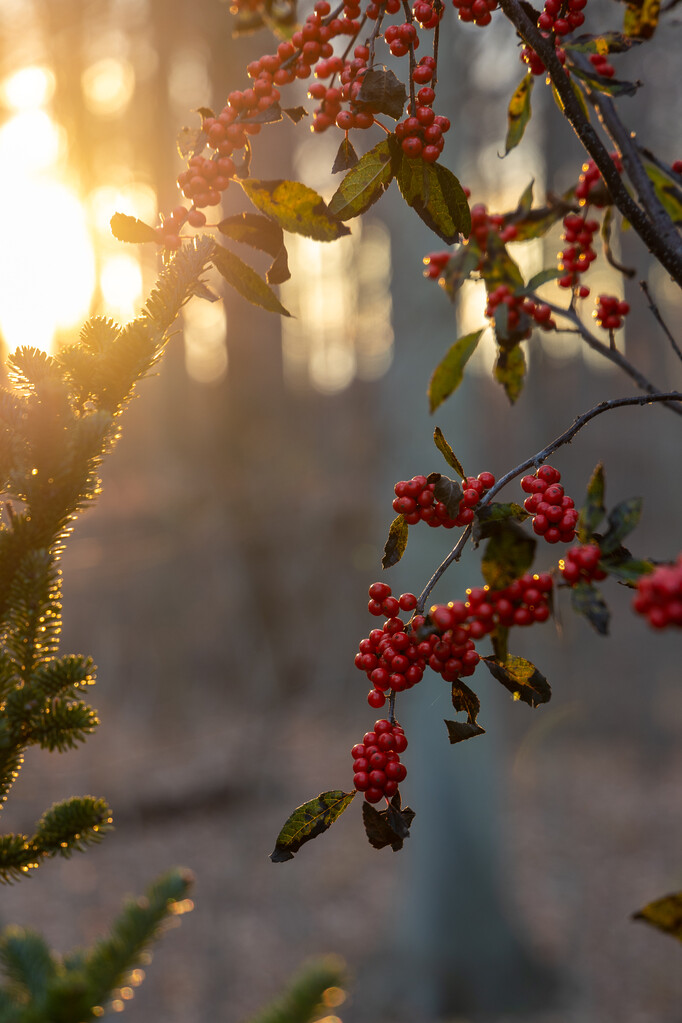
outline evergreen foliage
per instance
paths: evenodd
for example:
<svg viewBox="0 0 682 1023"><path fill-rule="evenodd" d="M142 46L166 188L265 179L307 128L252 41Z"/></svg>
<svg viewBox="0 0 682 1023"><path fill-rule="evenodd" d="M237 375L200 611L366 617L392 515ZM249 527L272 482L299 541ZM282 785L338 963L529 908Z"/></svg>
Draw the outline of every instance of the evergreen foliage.
<svg viewBox="0 0 682 1023"><path fill-rule="evenodd" d="M308 1023L317 1016L324 1004L325 991L340 988L345 982L343 965L338 958L331 956L316 959L305 965L291 981L282 996L268 1006L249 1022L252 1023Z"/></svg>

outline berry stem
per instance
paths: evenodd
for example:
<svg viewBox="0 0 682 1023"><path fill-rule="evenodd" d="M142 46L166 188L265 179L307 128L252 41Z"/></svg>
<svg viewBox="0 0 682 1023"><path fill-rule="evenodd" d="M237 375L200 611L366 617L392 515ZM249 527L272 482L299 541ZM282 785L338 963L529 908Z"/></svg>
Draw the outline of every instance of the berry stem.
<svg viewBox="0 0 682 1023"><path fill-rule="evenodd" d="M410 111L413 116L416 111L417 103L416 105L415 87L413 75L416 65L416 61L414 53L414 47L412 41L409 44L409 77L410 99ZM407 0L402 0L404 12L408 23L413 25L413 20L412 10Z"/></svg>

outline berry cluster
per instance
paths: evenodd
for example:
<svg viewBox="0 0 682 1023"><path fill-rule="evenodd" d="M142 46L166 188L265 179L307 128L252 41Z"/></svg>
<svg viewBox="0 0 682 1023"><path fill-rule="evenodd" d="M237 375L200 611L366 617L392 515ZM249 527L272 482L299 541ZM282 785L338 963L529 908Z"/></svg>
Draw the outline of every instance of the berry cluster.
<svg viewBox="0 0 682 1023"><path fill-rule="evenodd" d="M558 281L559 286L565 288L573 288L578 286L580 275L586 272L597 257L596 253L592 247L593 236L599 229L599 222L576 213L569 213L563 219L563 230L562 239L569 244L558 254L559 268L563 274ZM578 293L581 298L586 298L590 292L586 286L579 286Z"/></svg>
<svg viewBox="0 0 682 1023"><path fill-rule="evenodd" d="M506 284L501 284L489 293L485 313L487 317L494 318L496 308L501 304L505 304L508 308L507 321L508 327L511 333L522 324L522 314L525 314L533 320L543 329L556 328L556 322L552 319L550 307L543 303L536 303L530 298L522 294L514 294L511 287ZM529 337L532 331L529 326L523 337Z"/></svg>
<svg viewBox="0 0 682 1023"><path fill-rule="evenodd" d="M670 626L682 627L682 553L674 564L658 566L651 574L642 576L637 582L637 594L633 601L633 607L636 612L645 616L654 628L660 629Z"/></svg>
<svg viewBox="0 0 682 1023"><path fill-rule="evenodd" d="M549 600L553 587L553 580L549 573L531 575L527 573L504 588L493 590L488 586L466 589L467 602L452 602L447 605L441 605L431 609L430 616L435 626L443 632L468 628L468 639L479 640L499 626L508 627L513 625L526 626L547 620L550 614Z"/></svg>
<svg viewBox="0 0 682 1023"><path fill-rule="evenodd" d="M619 329L622 325L623 317L627 316L630 311L629 303L619 300L616 296L600 295L597 300L597 307L593 313L598 325L607 330L614 330Z"/></svg>
<svg viewBox="0 0 682 1023"><path fill-rule="evenodd" d="M422 258L426 268L423 272L423 276L433 279L438 279L441 275L452 255L451 251L444 251L436 253L430 253Z"/></svg>
<svg viewBox="0 0 682 1023"><path fill-rule="evenodd" d="M393 723L386 719L380 719L375 722L373 730L365 733L362 742L353 746L351 753L354 763L354 785L356 790L364 793L365 799L371 803L377 803L383 797L390 799L397 793L399 783L405 779L407 772L405 767L400 761L400 753L404 752L408 744L403 729L397 722Z"/></svg>
<svg viewBox="0 0 682 1023"><path fill-rule="evenodd" d="M443 17L445 9L441 3L434 3L433 0L416 0L413 7L413 15L422 28L427 29L434 29Z"/></svg>
<svg viewBox="0 0 682 1023"><path fill-rule="evenodd" d="M463 493L456 518L450 518L446 505L435 497L436 482L429 483L427 477L419 475L408 481L399 481L394 488L396 496L392 506L396 512L403 515L408 525L414 525L421 520L426 522L431 526L442 526L449 528L465 526L472 522L474 517L473 510L487 490L494 486L495 478L491 473L483 472L476 477L466 477L463 482Z"/></svg>
<svg viewBox="0 0 682 1023"><path fill-rule="evenodd" d="M575 193L581 205L591 204L598 207L604 207L612 203L604 181L594 161L589 159L582 167ZM622 172L622 162L617 152L612 152L610 156L620 174Z"/></svg>
<svg viewBox="0 0 682 1023"><path fill-rule="evenodd" d="M491 232L497 232L503 242L513 241L518 233L518 229L512 224L504 226L504 215L489 214L484 204L475 204L471 209L471 236L485 253L487 246L488 238Z"/></svg>
<svg viewBox="0 0 682 1023"><path fill-rule="evenodd" d="M492 17L492 13L498 6L497 0L452 0L453 6L457 9L460 20L466 22L472 22L478 26L483 27L491 23Z"/></svg>
<svg viewBox="0 0 682 1023"><path fill-rule="evenodd" d="M435 99L435 90L428 85L422 85L417 94L414 112L409 108L407 117L396 125L395 132L404 153L411 158L421 157L427 163L434 163L442 151L444 144L443 136L450 128L450 121L447 117L435 114L432 105ZM414 69L413 78L422 67L431 71L435 68L434 57L427 57Z"/></svg>
<svg viewBox="0 0 682 1023"><path fill-rule="evenodd" d="M534 516L532 522L534 532L544 537L549 543L570 542L574 539L579 513L575 510L573 499L564 494L564 490L560 483L561 475L559 471L548 465L542 465L534 475L526 475L521 481L521 488L530 495L524 502L524 507Z"/></svg>
<svg viewBox="0 0 682 1023"><path fill-rule="evenodd" d="M426 660L418 649L418 642L414 628L415 620L419 623L418 615L408 627L398 616L400 611L412 612L418 603L414 594L403 594L399 599L391 596L391 587L384 583L377 582L370 585L368 610L373 616L386 616L383 629L373 629L367 638L361 640L355 659L355 667L365 672L373 686L368 695L368 702L375 710L384 705L386 692L391 689L398 692L407 690L422 680Z"/></svg>
<svg viewBox="0 0 682 1023"><path fill-rule="evenodd" d="M605 579L608 573L598 567L601 553L597 544L587 544L570 548L565 554L564 558L559 561L559 568L565 581L570 587L579 582L590 582L594 580L599 581Z"/></svg>
<svg viewBox="0 0 682 1023"><path fill-rule="evenodd" d="M585 19L583 12L588 0L545 0L544 8L537 20L537 24L543 33L553 33L558 36L565 36L584 23Z"/></svg>
<svg viewBox="0 0 682 1023"><path fill-rule="evenodd" d="M598 53L596 54L591 54L589 59L593 66L595 73L603 77L612 78L615 73L615 68L611 65L607 55Z"/></svg>

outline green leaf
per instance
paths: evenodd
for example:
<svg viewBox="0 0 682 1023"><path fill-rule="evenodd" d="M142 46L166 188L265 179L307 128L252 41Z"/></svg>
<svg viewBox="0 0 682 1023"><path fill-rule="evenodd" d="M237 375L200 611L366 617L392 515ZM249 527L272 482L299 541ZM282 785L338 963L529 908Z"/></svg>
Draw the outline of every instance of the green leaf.
<svg viewBox="0 0 682 1023"><path fill-rule="evenodd" d="M385 545L382 566L385 569L389 568L396 564L402 557L405 551L407 544L409 527L403 515L398 515L393 521L390 527L389 534Z"/></svg>
<svg viewBox="0 0 682 1023"><path fill-rule="evenodd" d="M522 139L527 125L531 117L531 96L534 83L534 78L528 71L524 76L512 95L508 108L507 119L507 133L505 143L505 155L518 145Z"/></svg>
<svg viewBox="0 0 682 1023"><path fill-rule="evenodd" d="M604 466L600 461L594 469L588 484L585 502L581 510L576 532L579 540L583 544L588 543L592 538L595 530L606 513L604 504L605 486Z"/></svg>
<svg viewBox="0 0 682 1023"><path fill-rule="evenodd" d="M371 67L364 74L360 90L353 102L367 105L375 113L382 113L396 120L401 118L407 95L405 86L390 69Z"/></svg>
<svg viewBox="0 0 682 1023"><path fill-rule="evenodd" d="M458 722L444 719L448 731L449 743L454 744L485 733L485 730L479 725L466 722Z"/></svg>
<svg viewBox="0 0 682 1023"><path fill-rule="evenodd" d="M653 184L655 193L673 221L677 224L682 224L682 191L678 181L671 175L666 174L662 169L655 164L645 159L644 164L646 172Z"/></svg>
<svg viewBox="0 0 682 1023"><path fill-rule="evenodd" d="M292 859L303 844L317 837L331 826L347 808L355 797L356 792L347 793L341 790L330 790L321 794L296 808L286 821L277 838L274 850L270 857L273 862L282 862Z"/></svg>
<svg viewBox="0 0 682 1023"><path fill-rule="evenodd" d="M521 657L509 655L504 661L498 661L494 658L488 656L483 659L494 678L512 693L514 699L522 701L534 708L541 704L549 701L551 697L551 689L546 679L531 662Z"/></svg>
<svg viewBox="0 0 682 1023"><path fill-rule="evenodd" d="M434 498L445 505L450 518L456 518L459 511L459 506L462 499L463 493L461 485L456 481L439 473L431 473L427 478L427 482L435 484L434 491Z"/></svg>
<svg viewBox="0 0 682 1023"><path fill-rule="evenodd" d="M284 243L282 228L270 218L256 214L242 213L224 219L218 225L218 229L221 233L235 241L247 244L274 257L278 256Z"/></svg>
<svg viewBox="0 0 682 1023"><path fill-rule="evenodd" d="M350 233L349 229L335 218L320 195L312 189L299 182L279 179L275 180L260 180L250 178L239 182L253 204L263 213L275 221L286 231L303 235L319 241L331 241Z"/></svg>
<svg viewBox="0 0 682 1023"><path fill-rule="evenodd" d="M489 232L486 251L487 255L481 270L481 274L485 282L488 294L502 283L508 284L514 290L524 288L524 278L516 262L509 254L505 244L496 232Z"/></svg>
<svg viewBox="0 0 682 1023"><path fill-rule="evenodd" d="M494 370L494 377L504 388L510 403L514 404L522 391L524 378L526 373L526 364L523 350L517 345L510 349L500 349Z"/></svg>
<svg viewBox="0 0 682 1023"><path fill-rule="evenodd" d="M449 169L437 163L428 164L420 158L412 159L402 154L396 175L400 190L407 204L413 208L428 227L450 245L459 240L460 234L468 237L472 225L467 198L458 180Z"/></svg>
<svg viewBox="0 0 682 1023"><path fill-rule="evenodd" d="M632 915L632 920L642 920L682 942L682 892L675 892L650 903Z"/></svg>
<svg viewBox="0 0 682 1023"><path fill-rule="evenodd" d="M574 38L571 42L564 45L565 51L574 51L582 53L590 53L604 55L611 53L625 52L634 46L639 44L640 40L634 39L616 31L608 31L598 35L584 34Z"/></svg>
<svg viewBox="0 0 682 1023"><path fill-rule="evenodd" d="M357 153L349 139L346 136L342 141L337 152L331 171L333 174L350 169L356 165L359 161Z"/></svg>
<svg viewBox="0 0 682 1023"><path fill-rule="evenodd" d="M510 520L518 522L523 522L529 517L529 513L521 506L514 502L508 503L493 502L477 509L475 515L472 540L476 543L491 536L497 529L498 523Z"/></svg>
<svg viewBox="0 0 682 1023"><path fill-rule="evenodd" d="M627 585L634 586L642 576L649 574L654 570L655 566L651 561L635 559L626 554L623 558L615 553L604 557L599 561L599 567L606 571Z"/></svg>
<svg viewBox="0 0 682 1023"><path fill-rule="evenodd" d="M380 142L360 158L343 179L329 202L329 211L341 220L346 220L364 214L385 192L393 178L393 148L390 137Z"/></svg>
<svg viewBox="0 0 682 1023"><path fill-rule="evenodd" d="M607 77L600 75L595 71L591 71L578 67L574 63L570 63L571 71L578 77L587 83L589 87L593 90L613 96L628 95L635 95L642 83L640 82L629 82Z"/></svg>
<svg viewBox="0 0 682 1023"><path fill-rule="evenodd" d="M556 267L550 267L540 271L531 277L524 290L529 293L535 291L543 285L561 276L563 272Z"/></svg>
<svg viewBox="0 0 682 1023"><path fill-rule="evenodd" d="M485 328L482 328L458 339L450 348L432 374L427 393L428 395L431 414L458 388L463 379L464 367L476 348Z"/></svg>
<svg viewBox="0 0 682 1023"><path fill-rule="evenodd" d="M291 315L279 301L274 293L265 281L249 266L233 253L217 244L213 247L212 258L213 264L229 285L239 292L246 300L269 311L286 316Z"/></svg>
<svg viewBox="0 0 682 1023"><path fill-rule="evenodd" d="M600 635L608 635L610 615L608 608L600 593L593 584L581 581L572 588L571 595L572 606L575 612L586 617L589 622Z"/></svg>
<svg viewBox="0 0 682 1023"><path fill-rule="evenodd" d="M137 218L121 213L116 213L111 217L110 224L112 233L117 240L130 243L143 243L151 241L159 243L159 239L154 228Z"/></svg>
<svg viewBox="0 0 682 1023"><path fill-rule="evenodd" d="M465 474L463 469L453 450L445 438L439 427L436 427L434 431L434 443L443 456L450 467L454 469L461 478L465 479Z"/></svg>
<svg viewBox="0 0 682 1023"><path fill-rule="evenodd" d="M642 497L635 497L621 502L610 511L608 517L609 528L600 543L600 547L603 554L609 554L618 548L623 540L636 526L640 520L642 509Z"/></svg>
<svg viewBox="0 0 682 1023"><path fill-rule="evenodd" d="M571 189L560 198L555 198L547 206L529 210L525 212L520 208L505 217L503 226L514 225L517 231L514 241L520 241L543 236L559 220L567 213L575 209L575 203L571 201L575 190Z"/></svg>
<svg viewBox="0 0 682 1023"><path fill-rule="evenodd" d="M487 542L481 565L482 573L486 583L494 590L502 589L521 576L529 569L533 562L536 545L536 540L511 518L498 523L494 533Z"/></svg>
<svg viewBox="0 0 682 1023"><path fill-rule="evenodd" d="M623 29L626 36L637 39L642 40L651 38L656 30L660 14L661 0L629 0L624 19Z"/></svg>
<svg viewBox="0 0 682 1023"><path fill-rule="evenodd" d="M415 813L409 807L401 808L400 796L397 792L385 810L379 811L365 800L362 807L363 821L369 842L374 848L379 849L389 846L395 851L402 849L404 841L409 836L409 832Z"/></svg>

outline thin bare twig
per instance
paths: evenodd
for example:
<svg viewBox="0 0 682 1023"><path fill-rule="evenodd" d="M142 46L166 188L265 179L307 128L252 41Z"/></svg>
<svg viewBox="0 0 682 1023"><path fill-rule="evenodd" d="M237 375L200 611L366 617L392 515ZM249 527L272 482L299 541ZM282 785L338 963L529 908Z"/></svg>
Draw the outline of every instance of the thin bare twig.
<svg viewBox="0 0 682 1023"><path fill-rule="evenodd" d="M571 442L574 437L589 421L605 412L619 407L645 405L660 402L682 402L682 392L672 391L639 396L620 398L601 402L576 418L570 427L558 436L544 448L512 469L499 479L480 502L478 508L490 504L497 493L505 487L509 482L532 468L536 469L557 449ZM454 548L437 568L419 596L415 614L422 614L428 596L449 566L460 558L473 528L469 525L460 536Z"/></svg>
<svg viewBox="0 0 682 1023"><path fill-rule="evenodd" d="M682 351L678 345L674 337L664 321L650 293L646 280L641 280L639 284L647 299L650 310L668 338L677 356L682 360Z"/></svg>

